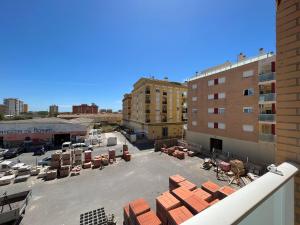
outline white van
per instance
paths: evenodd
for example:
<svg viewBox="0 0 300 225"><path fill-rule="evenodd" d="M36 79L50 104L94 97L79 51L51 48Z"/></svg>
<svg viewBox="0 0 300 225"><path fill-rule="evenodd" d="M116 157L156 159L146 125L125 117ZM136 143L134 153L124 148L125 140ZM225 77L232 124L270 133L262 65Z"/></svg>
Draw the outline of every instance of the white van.
<svg viewBox="0 0 300 225"><path fill-rule="evenodd" d="M71 148L71 142L64 142L62 145L62 150L63 152L66 151L66 150Z"/></svg>
<svg viewBox="0 0 300 225"><path fill-rule="evenodd" d="M76 144L72 144L72 149L76 149L79 148L83 150L83 151L92 150L93 150L93 146L92 145L88 145L85 143L74 143Z"/></svg>

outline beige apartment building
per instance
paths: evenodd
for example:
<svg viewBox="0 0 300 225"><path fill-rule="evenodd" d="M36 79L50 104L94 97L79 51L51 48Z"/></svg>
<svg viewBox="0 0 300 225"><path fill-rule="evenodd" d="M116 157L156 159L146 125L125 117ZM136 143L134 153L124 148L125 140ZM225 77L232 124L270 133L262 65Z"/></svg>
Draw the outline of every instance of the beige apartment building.
<svg viewBox="0 0 300 225"><path fill-rule="evenodd" d="M277 139L276 160L278 164L287 161L296 163L300 166L300 0L277 0L276 30L277 60L277 64L276 68L277 72L277 125L276 127ZM299 171L295 179L295 201L295 224L300 225L300 174Z"/></svg>
<svg viewBox="0 0 300 225"><path fill-rule="evenodd" d="M123 125L134 130L136 133L144 133L147 138L151 140L175 137L182 137L184 130L184 125L187 120L187 106L186 102L187 94L187 89L186 85L177 82L173 82L166 80L159 80L152 78L140 78L134 85L133 91L129 94L124 95L123 104Z"/></svg>
<svg viewBox="0 0 300 225"><path fill-rule="evenodd" d="M273 162L275 157L276 121L276 104L275 55L272 53L264 53L264 49L260 49L258 57L248 58L241 53L238 57L238 62L234 64L227 62L221 65L204 71L191 78L188 83L188 122L187 141L193 146L200 150L210 152L215 149L225 154L229 154L249 159L251 161L266 163Z"/></svg>

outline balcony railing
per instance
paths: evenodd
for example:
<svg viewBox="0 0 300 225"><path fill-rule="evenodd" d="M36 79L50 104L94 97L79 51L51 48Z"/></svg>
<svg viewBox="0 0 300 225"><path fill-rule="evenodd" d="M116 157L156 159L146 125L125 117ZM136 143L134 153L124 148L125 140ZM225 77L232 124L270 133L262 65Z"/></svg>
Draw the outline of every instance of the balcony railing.
<svg viewBox="0 0 300 225"><path fill-rule="evenodd" d="M167 104L167 103L166 99L165 101L162 101L162 104Z"/></svg>
<svg viewBox="0 0 300 225"><path fill-rule="evenodd" d="M276 114L260 114L259 117L259 121L272 122L276 121L275 120Z"/></svg>
<svg viewBox="0 0 300 225"><path fill-rule="evenodd" d="M248 225L252 224L263 225L289 225L294 224L294 177L298 171L296 166L288 163L284 163L275 168L283 174L281 175L271 172L269 172L222 200L206 209L183 223L181 225L220 225L218 224L227 225Z"/></svg>
<svg viewBox="0 0 300 225"><path fill-rule="evenodd" d="M268 93L266 94L261 94L259 97L259 101L262 102L272 101L276 101L276 94L274 93Z"/></svg>
<svg viewBox="0 0 300 225"><path fill-rule="evenodd" d="M275 74L277 73L274 72L271 72L267 73L259 75L259 82L263 82L275 80L276 78Z"/></svg>
<svg viewBox="0 0 300 225"><path fill-rule="evenodd" d="M151 103L150 99L146 99L145 102L146 104L150 104Z"/></svg>
<svg viewBox="0 0 300 225"><path fill-rule="evenodd" d="M168 110L164 109L163 108L162 113L167 113L167 111Z"/></svg>
<svg viewBox="0 0 300 225"><path fill-rule="evenodd" d="M260 141L271 142L275 142L276 136L277 135L269 134L261 133L263 134L259 134L259 139Z"/></svg>
<svg viewBox="0 0 300 225"><path fill-rule="evenodd" d="M145 94L150 94L150 90L145 90Z"/></svg>

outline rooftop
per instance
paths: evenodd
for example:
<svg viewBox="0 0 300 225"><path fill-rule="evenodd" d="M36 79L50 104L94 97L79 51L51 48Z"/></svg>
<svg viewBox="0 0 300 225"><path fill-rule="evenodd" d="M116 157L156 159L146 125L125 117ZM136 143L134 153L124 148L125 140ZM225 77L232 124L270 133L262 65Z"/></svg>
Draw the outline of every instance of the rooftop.
<svg viewBox="0 0 300 225"><path fill-rule="evenodd" d="M216 66L205 70L199 73L198 73L189 79L188 80L188 81L192 81L201 78L216 74L222 72L238 67L255 62L271 57L275 56L274 55L271 51L270 53L261 54L257 56L245 59L233 64L229 62L227 62L219 66Z"/></svg>

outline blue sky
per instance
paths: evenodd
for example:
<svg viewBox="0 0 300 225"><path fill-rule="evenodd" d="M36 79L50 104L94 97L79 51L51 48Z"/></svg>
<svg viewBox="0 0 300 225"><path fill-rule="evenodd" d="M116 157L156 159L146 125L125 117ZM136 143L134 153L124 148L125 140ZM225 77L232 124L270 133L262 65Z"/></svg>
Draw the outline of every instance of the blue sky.
<svg viewBox="0 0 300 225"><path fill-rule="evenodd" d="M131 91L133 83L141 77L153 75L157 78L168 76L170 80L182 81L195 73L211 66L222 63L227 60L235 61L238 53L243 52L249 56L256 55L260 46L269 51L275 51L275 4L273 0L254 0L250 1L230 0L212 0L208 1L192 0L65 0L28 0L24 1L8 0L0 0L0 99L6 97L19 97L29 104L30 110L48 110L49 104L58 104L61 111L70 111L72 104L87 103L95 102L101 108L121 109L121 101L124 93Z"/></svg>

